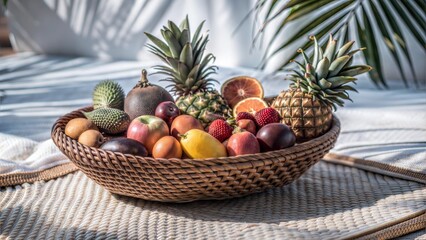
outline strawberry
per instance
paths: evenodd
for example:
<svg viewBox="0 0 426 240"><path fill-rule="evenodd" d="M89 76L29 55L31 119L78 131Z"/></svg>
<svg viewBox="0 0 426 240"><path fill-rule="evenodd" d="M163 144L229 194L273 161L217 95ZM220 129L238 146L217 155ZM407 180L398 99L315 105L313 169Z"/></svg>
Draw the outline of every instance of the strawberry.
<svg viewBox="0 0 426 240"><path fill-rule="evenodd" d="M215 119L210 125L208 129L208 133L217 139L221 142L225 141L227 139L232 135L233 129L225 120L221 119Z"/></svg>
<svg viewBox="0 0 426 240"><path fill-rule="evenodd" d="M269 108L265 108L260 110L257 112L256 113L254 117L255 117L256 122L260 128L268 124L273 123L279 123L281 118L278 112L274 109L270 107Z"/></svg>
<svg viewBox="0 0 426 240"><path fill-rule="evenodd" d="M240 112L238 113L236 118L237 122L242 119L246 119L251 120L254 122L256 122L255 118L251 113L247 112Z"/></svg>

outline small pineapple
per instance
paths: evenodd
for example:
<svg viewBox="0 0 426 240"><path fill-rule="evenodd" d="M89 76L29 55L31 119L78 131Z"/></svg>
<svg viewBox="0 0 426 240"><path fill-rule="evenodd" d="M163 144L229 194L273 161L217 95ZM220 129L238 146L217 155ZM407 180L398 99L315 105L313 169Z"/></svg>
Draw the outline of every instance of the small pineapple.
<svg viewBox="0 0 426 240"><path fill-rule="evenodd" d="M294 82L290 86L289 90L281 92L277 98L273 101L272 106L279 111L283 118L282 122L290 126L294 132L299 142L308 140L321 135L328 131L332 122L332 109L336 110L336 105L344 107L344 100L351 100L347 91L358 91L353 87L346 84L358 80L354 76L370 71L372 68L366 65L351 66L352 60L354 54L366 48L362 48L350 51L355 41L349 41L336 51L336 41L330 36L328 43L324 52L318 43L315 37L310 37L314 42L314 52L312 58L308 58L302 49L297 50L302 54L305 65L293 60L299 67L300 71L294 70L294 74L290 75L289 79Z"/></svg>
<svg viewBox="0 0 426 240"><path fill-rule="evenodd" d="M208 34L200 34L204 21L198 26L193 36L191 35L188 18L187 16L178 27L173 21L168 21L168 26L160 30L165 41L163 41L148 33L145 33L152 43L147 45L150 51L157 56L169 66L158 65L155 67L159 73L169 76L164 80L172 83L168 86L171 92L178 96L176 104L181 111L194 117L200 120L205 128L207 127L211 120L210 114L218 114L224 116L228 116L232 112L225 100L212 86L215 81L209 75L216 73L217 67L209 64L215 60L215 56L211 53L204 55L204 51L208 40Z"/></svg>

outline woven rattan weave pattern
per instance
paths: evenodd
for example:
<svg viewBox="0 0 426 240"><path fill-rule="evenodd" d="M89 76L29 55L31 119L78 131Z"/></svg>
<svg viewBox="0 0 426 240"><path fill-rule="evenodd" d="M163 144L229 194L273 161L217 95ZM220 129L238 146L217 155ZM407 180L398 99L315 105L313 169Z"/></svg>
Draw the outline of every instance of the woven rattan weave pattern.
<svg viewBox="0 0 426 240"><path fill-rule="evenodd" d="M156 159L148 157L144 158L127 154L123 154L85 146L65 135L64 130L67 123L73 118L82 117L81 111L91 111L90 106L70 113L60 118L54 125L52 129L52 139L59 149L73 161L81 171L97 183L113 193L149 200L168 202L184 202L211 199L223 199L244 196L249 194L263 191L268 188L277 187L290 183L297 179L331 149L336 141L340 130L340 122L335 116L332 128L325 134L313 140L282 150L256 154L214 159Z"/></svg>

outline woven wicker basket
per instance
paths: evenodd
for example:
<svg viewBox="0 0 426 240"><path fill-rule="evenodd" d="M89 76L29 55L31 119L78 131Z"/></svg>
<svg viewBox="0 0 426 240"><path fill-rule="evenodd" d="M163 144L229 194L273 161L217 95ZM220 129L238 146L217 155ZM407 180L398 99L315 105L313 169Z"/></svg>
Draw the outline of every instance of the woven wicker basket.
<svg viewBox="0 0 426 240"><path fill-rule="evenodd" d="M256 154L214 159L156 159L148 157L142 157L94 148L83 145L65 135L64 128L71 119L83 116L80 111L89 111L93 108L87 107L70 113L60 118L54 125L52 129L52 138L58 148L76 164L78 168L97 183L113 193L149 200L167 202L185 202L197 200L234 198L262 191L269 188L278 187L290 183L297 179L332 148L339 134L340 128L340 121L334 116L333 126L326 134L310 141L282 150Z"/></svg>

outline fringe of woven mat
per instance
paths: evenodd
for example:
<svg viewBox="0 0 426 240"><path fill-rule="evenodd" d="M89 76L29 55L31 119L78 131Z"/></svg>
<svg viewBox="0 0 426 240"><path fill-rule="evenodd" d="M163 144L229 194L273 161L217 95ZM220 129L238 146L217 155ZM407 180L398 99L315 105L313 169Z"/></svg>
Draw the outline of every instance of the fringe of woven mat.
<svg viewBox="0 0 426 240"><path fill-rule="evenodd" d="M327 162L344 165L361 169L372 172L378 173L380 174L394 177L426 184L426 174L421 173L402 168L373 161L356 158L344 155L337 154L331 153L327 153L322 160Z"/></svg>
<svg viewBox="0 0 426 240"><path fill-rule="evenodd" d="M20 173L12 173L8 174L0 175L0 187L4 187L18 185L25 183L32 183L36 181L45 181L57 178L76 171L79 169L71 162L62 164L43 170L30 172Z"/></svg>
<svg viewBox="0 0 426 240"><path fill-rule="evenodd" d="M425 209L394 221L386 223L381 226L379 226L360 232L353 234L349 236L345 236L341 239L355 239L359 240L378 239L392 239L409 234L410 233L418 231L426 228L426 209Z"/></svg>

